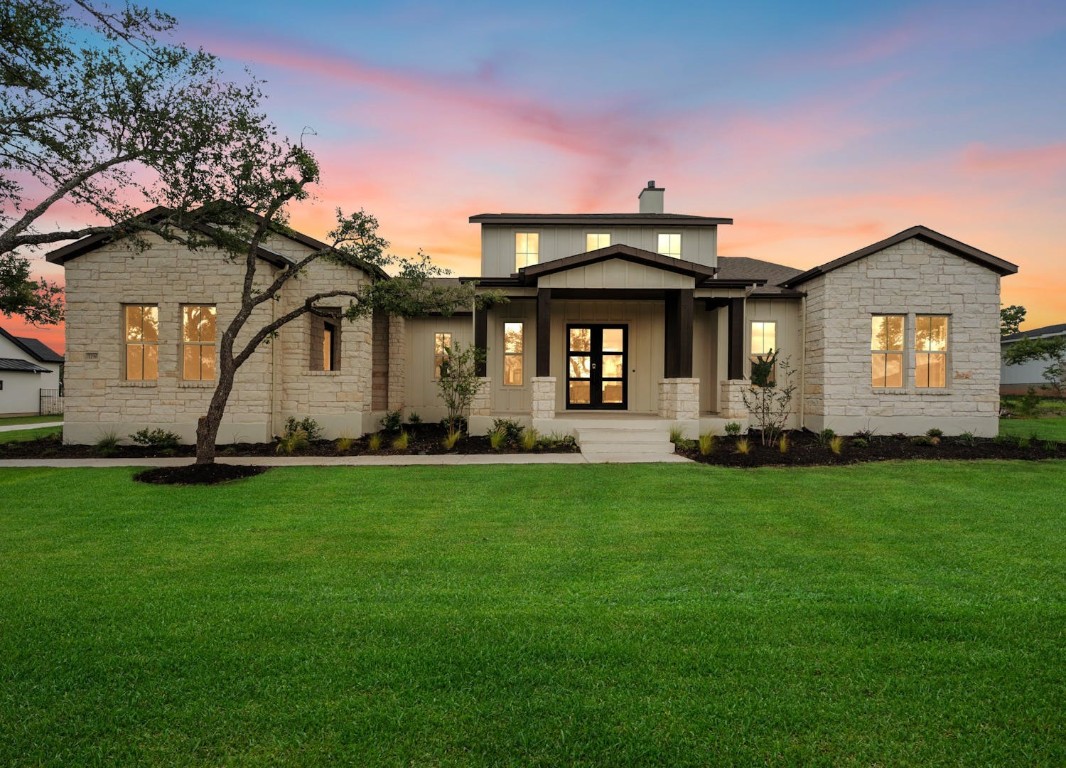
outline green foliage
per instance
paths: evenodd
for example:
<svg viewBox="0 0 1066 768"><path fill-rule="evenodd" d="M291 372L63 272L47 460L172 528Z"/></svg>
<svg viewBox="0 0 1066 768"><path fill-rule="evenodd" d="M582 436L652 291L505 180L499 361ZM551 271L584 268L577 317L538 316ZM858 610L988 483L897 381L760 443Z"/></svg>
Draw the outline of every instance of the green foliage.
<svg viewBox="0 0 1066 768"><path fill-rule="evenodd" d="M742 427L740 423L736 422L729 422L724 426L724 431L727 436L735 437L739 436Z"/></svg>
<svg viewBox="0 0 1066 768"><path fill-rule="evenodd" d="M354 440L350 437L344 436L336 439L335 444L335 448L338 454L346 454L351 450Z"/></svg>
<svg viewBox="0 0 1066 768"><path fill-rule="evenodd" d="M943 430L934 427L927 430L926 435L931 438L939 438L943 437Z"/></svg>
<svg viewBox="0 0 1066 768"><path fill-rule="evenodd" d="M713 452L715 444L715 437L713 433L708 432L699 436L698 445L699 453L704 456L710 455Z"/></svg>
<svg viewBox="0 0 1066 768"><path fill-rule="evenodd" d="M674 424L670 429L669 438L671 443L677 445L684 441L684 429L679 425Z"/></svg>
<svg viewBox="0 0 1066 768"><path fill-rule="evenodd" d="M180 445L180 436L174 432L159 428L151 430L146 428L130 435L130 439L135 443L139 445L157 450L174 450Z"/></svg>
<svg viewBox="0 0 1066 768"><path fill-rule="evenodd" d="M1027 393L1017 401L1017 410L1019 415L1023 418L1031 418L1035 416L1040 405L1041 399L1037 394L1034 387L1030 386L1027 390Z"/></svg>
<svg viewBox="0 0 1066 768"><path fill-rule="evenodd" d="M484 384L483 380L477 375L477 366L485 361L485 350L472 345L466 346L457 343L451 347L446 347L437 386L439 395L447 410L447 421L450 432L459 429L459 417L465 418L471 404Z"/></svg>
<svg viewBox="0 0 1066 768"><path fill-rule="evenodd" d="M383 438L381 433L374 433L368 437L367 444L367 448L369 452L375 453L381 450L383 442Z"/></svg>
<svg viewBox="0 0 1066 768"><path fill-rule="evenodd" d="M538 431L531 427L523 432L520 441L521 448L525 451L533 451L537 446L540 437Z"/></svg>
<svg viewBox="0 0 1066 768"><path fill-rule="evenodd" d="M457 430L448 433L446 437L442 440L442 444L445 449L449 451L454 449L456 445L463 433Z"/></svg>
<svg viewBox="0 0 1066 768"><path fill-rule="evenodd" d="M971 432L967 431L960 434L957 439L960 443L969 447L973 447L976 443L975 435Z"/></svg>
<svg viewBox="0 0 1066 768"><path fill-rule="evenodd" d="M780 434L778 441L778 449L780 454L784 455L788 453L791 446L789 437L787 433Z"/></svg>
<svg viewBox="0 0 1066 768"><path fill-rule="evenodd" d="M825 428L818 433L817 438L820 445L824 447L828 446L829 443L836 435L835 431L830 428Z"/></svg>
<svg viewBox="0 0 1066 768"><path fill-rule="evenodd" d="M1025 449L1029 448L1032 440L1031 436L1020 436L1016 438L1016 443L1019 448Z"/></svg>
<svg viewBox="0 0 1066 768"><path fill-rule="evenodd" d="M515 420L503 419L498 419L493 420L493 425L490 435L497 432L502 434L504 444L514 447L519 447L525 427Z"/></svg>
<svg viewBox="0 0 1066 768"><path fill-rule="evenodd" d="M835 455L841 456L844 445L844 438L841 436L834 436L829 439L828 444L829 450Z"/></svg>
<svg viewBox="0 0 1066 768"><path fill-rule="evenodd" d="M554 432L547 436L540 436L537 440L537 446L546 449L559 449L561 448L572 449L576 447L576 440L573 435Z"/></svg>
<svg viewBox="0 0 1066 768"><path fill-rule="evenodd" d="M117 452L119 442L117 435L114 431L107 431L101 435L95 444L95 448L98 455L105 457L110 456Z"/></svg>
<svg viewBox="0 0 1066 768"><path fill-rule="evenodd" d="M406 431L402 431L391 441L391 446L394 450L405 451L408 449L409 441L409 436Z"/></svg>
<svg viewBox="0 0 1066 768"><path fill-rule="evenodd" d="M1044 389L1050 389L1057 395L1061 397L1066 394L1066 337L1058 337L1057 340L1062 341L1064 346L1050 354L1051 362L1041 374L1047 383Z"/></svg>
<svg viewBox="0 0 1066 768"><path fill-rule="evenodd" d="M918 435L910 438L911 443L918 446L935 446L939 442L939 438L934 438L927 435Z"/></svg>
<svg viewBox="0 0 1066 768"><path fill-rule="evenodd" d="M13 253L1 253L0 258L0 313L7 317L20 316L31 323L39 325L58 323L63 317L63 290L61 286L43 279L33 279L30 262L25 258Z"/></svg>
<svg viewBox="0 0 1066 768"><path fill-rule="evenodd" d="M403 424L402 412L398 410L394 411L387 411L384 416L380 419L379 425L385 432L392 433L396 433L400 431Z"/></svg>
<svg viewBox="0 0 1066 768"><path fill-rule="evenodd" d="M852 446L858 448L866 448L870 446L870 442L867 438L857 437L859 438L854 438L850 441Z"/></svg>
<svg viewBox="0 0 1066 768"><path fill-rule="evenodd" d="M412 425L416 425L421 424L422 420L420 415L416 412L412 411L408 417L408 423Z"/></svg>
<svg viewBox="0 0 1066 768"><path fill-rule="evenodd" d="M863 429L855 432L853 436L855 438L864 440L868 444L873 441L875 435L875 431L870 429Z"/></svg>
<svg viewBox="0 0 1066 768"><path fill-rule="evenodd" d="M490 447L494 450L498 451L502 449L505 444L507 444L507 436L505 432L497 429L489 433L489 437Z"/></svg>
<svg viewBox="0 0 1066 768"><path fill-rule="evenodd" d="M287 436L297 431L302 431L308 441L315 441L321 439L322 433L321 428L317 421L309 417L299 420L294 417L290 417L286 420L285 429L283 436Z"/></svg>
<svg viewBox="0 0 1066 768"><path fill-rule="evenodd" d="M739 454L746 455L751 453L753 446L749 438L745 437L736 441L736 450Z"/></svg>
<svg viewBox="0 0 1066 768"><path fill-rule="evenodd" d="M792 401L798 386L794 380L794 371L788 358L782 359L778 366L780 374L776 379L773 374L775 366L778 362L778 351L771 350L770 354L757 356L755 361L751 363L751 385L741 392L744 403L760 433L760 439L763 446L773 444L784 429L792 412Z"/></svg>
<svg viewBox="0 0 1066 768"><path fill-rule="evenodd" d="M308 448L310 443L308 433L301 427L298 426L290 430L288 428L285 433L279 438L275 449L277 453L287 455L292 455Z"/></svg>
<svg viewBox="0 0 1066 768"><path fill-rule="evenodd" d="M1001 321L1001 337L1011 335L1019 332L1020 326L1024 321L1027 311L1025 308L1019 305L1009 305L1011 306L1001 307L1000 313Z"/></svg>

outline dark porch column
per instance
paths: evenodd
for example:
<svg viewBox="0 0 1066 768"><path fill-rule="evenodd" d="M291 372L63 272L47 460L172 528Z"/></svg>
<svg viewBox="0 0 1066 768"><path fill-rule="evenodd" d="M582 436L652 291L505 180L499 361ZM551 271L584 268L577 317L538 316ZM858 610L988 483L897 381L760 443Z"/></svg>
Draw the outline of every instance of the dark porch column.
<svg viewBox="0 0 1066 768"><path fill-rule="evenodd" d="M730 298L728 309L728 379L733 380L743 379L744 365L743 351L744 333L744 312L745 300L741 298Z"/></svg>
<svg viewBox="0 0 1066 768"><path fill-rule="evenodd" d="M665 322L664 371L664 378L692 378L693 322L694 291L689 289L682 290L669 290L665 292L664 301Z"/></svg>
<svg viewBox="0 0 1066 768"><path fill-rule="evenodd" d="M476 366L476 375L480 377L487 377L487 343L488 321L488 308L478 309L475 305L474 312L474 346L478 348L486 351L486 357L479 360Z"/></svg>
<svg viewBox="0 0 1066 768"><path fill-rule="evenodd" d="M538 289L537 296L536 376L541 377L550 376L550 364L551 354L550 350L551 306L551 288Z"/></svg>

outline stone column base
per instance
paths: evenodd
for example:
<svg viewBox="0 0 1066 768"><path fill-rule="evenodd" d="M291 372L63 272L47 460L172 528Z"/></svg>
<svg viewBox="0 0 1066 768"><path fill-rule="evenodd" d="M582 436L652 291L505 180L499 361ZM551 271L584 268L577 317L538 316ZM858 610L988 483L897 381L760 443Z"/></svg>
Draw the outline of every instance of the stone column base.
<svg viewBox="0 0 1066 768"><path fill-rule="evenodd" d="M664 418L675 420L699 420L699 379L693 378L670 378L659 380L659 415Z"/></svg>
<svg viewBox="0 0 1066 768"><path fill-rule="evenodd" d="M720 382L719 405L718 411L721 418L734 419L740 421L746 421L750 415L744 403L742 393L749 385L748 380L724 380Z"/></svg>
<svg viewBox="0 0 1066 768"><path fill-rule="evenodd" d="M531 378L532 392L532 402L531 415L534 420L555 418L556 396L556 377L549 376L547 377L535 377Z"/></svg>
<svg viewBox="0 0 1066 768"><path fill-rule="evenodd" d="M481 386L471 403L470 410L470 416L487 416L491 413L492 407L492 386L491 377L480 377Z"/></svg>

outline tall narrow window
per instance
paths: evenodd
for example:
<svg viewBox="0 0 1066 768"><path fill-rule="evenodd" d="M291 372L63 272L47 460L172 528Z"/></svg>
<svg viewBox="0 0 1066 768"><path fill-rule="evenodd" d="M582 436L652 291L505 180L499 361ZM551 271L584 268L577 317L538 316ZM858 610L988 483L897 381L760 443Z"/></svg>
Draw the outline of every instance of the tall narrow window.
<svg viewBox="0 0 1066 768"><path fill-rule="evenodd" d="M915 325L915 386L919 388L945 388L947 381L948 316L917 315Z"/></svg>
<svg viewBox="0 0 1066 768"><path fill-rule="evenodd" d="M323 345L322 349L323 359L323 371L329 371L335 370L334 362L334 343L336 334L334 325L325 321L323 324Z"/></svg>
<svg viewBox="0 0 1066 768"><path fill-rule="evenodd" d="M516 233L515 238L516 270L521 269L527 266L536 265L539 261L539 233Z"/></svg>
<svg viewBox="0 0 1066 768"><path fill-rule="evenodd" d="M609 233L590 233L586 235L586 251L591 251L607 247L611 245L611 237Z"/></svg>
<svg viewBox="0 0 1066 768"><path fill-rule="evenodd" d="M446 350L451 348L452 344L452 333L434 333L434 372L433 376L434 380L440 379L442 368L445 362L447 354Z"/></svg>
<svg viewBox="0 0 1066 768"><path fill-rule="evenodd" d="M752 321L751 326L751 351L750 362L754 364L762 361L773 352L778 349L776 341L776 321ZM774 381L776 370L776 361L769 375L768 381Z"/></svg>
<svg viewBox="0 0 1066 768"><path fill-rule="evenodd" d="M341 367L341 344L340 311L332 308L323 308L318 310L319 314L309 314L310 343L309 348L309 371L338 371Z"/></svg>
<svg viewBox="0 0 1066 768"><path fill-rule="evenodd" d="M182 311L183 379L189 381L207 381L215 378L216 307L209 305L184 305Z"/></svg>
<svg viewBox="0 0 1066 768"><path fill-rule="evenodd" d="M675 258L681 258L681 234L658 234L658 245L657 250L659 254Z"/></svg>
<svg viewBox="0 0 1066 768"><path fill-rule="evenodd" d="M878 315L872 317L871 346L872 386L876 388L903 388L904 315Z"/></svg>
<svg viewBox="0 0 1066 768"><path fill-rule="evenodd" d="M124 334L126 351L125 358L125 379L131 381L154 381L158 379L158 307L153 305L125 305L124 310Z"/></svg>
<svg viewBox="0 0 1066 768"><path fill-rule="evenodd" d="M524 324L520 322L505 322L504 327L504 357L503 382L505 386L521 386L523 382L523 376Z"/></svg>

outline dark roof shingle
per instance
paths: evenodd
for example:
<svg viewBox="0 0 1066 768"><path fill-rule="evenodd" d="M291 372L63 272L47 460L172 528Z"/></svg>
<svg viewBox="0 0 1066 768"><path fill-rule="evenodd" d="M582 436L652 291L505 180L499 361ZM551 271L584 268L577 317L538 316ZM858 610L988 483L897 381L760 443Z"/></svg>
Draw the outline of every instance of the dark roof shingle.
<svg viewBox="0 0 1066 768"><path fill-rule="evenodd" d="M36 365L28 361L14 358L0 358L0 371L40 373L49 373L49 370Z"/></svg>
<svg viewBox="0 0 1066 768"><path fill-rule="evenodd" d="M0 327L0 336L6 339L38 362L47 363L64 363L64 357L60 355L36 338L26 337L17 337Z"/></svg>

